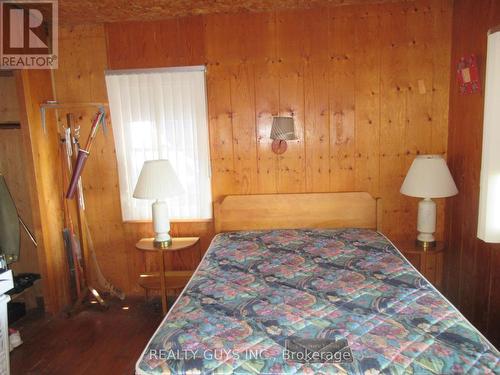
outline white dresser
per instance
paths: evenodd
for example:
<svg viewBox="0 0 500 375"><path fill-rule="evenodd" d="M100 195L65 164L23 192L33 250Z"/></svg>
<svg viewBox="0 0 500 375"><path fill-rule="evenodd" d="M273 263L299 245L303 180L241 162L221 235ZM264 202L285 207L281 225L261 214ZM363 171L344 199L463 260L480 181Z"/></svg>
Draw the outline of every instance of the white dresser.
<svg viewBox="0 0 500 375"><path fill-rule="evenodd" d="M14 287L12 271L9 270L0 274L0 343L0 375L6 375L10 374L9 347L8 317L7 314L7 304L10 300L10 296L6 295L5 293Z"/></svg>

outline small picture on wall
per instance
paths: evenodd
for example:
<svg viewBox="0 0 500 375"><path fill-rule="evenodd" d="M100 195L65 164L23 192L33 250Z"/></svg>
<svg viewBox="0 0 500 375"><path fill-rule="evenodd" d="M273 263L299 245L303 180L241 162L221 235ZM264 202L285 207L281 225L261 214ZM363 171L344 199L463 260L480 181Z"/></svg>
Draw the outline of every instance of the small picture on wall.
<svg viewBox="0 0 500 375"><path fill-rule="evenodd" d="M470 57L463 57L459 60L457 68L457 79L459 84L460 94L471 94L480 91L480 85L477 64L476 56L472 54Z"/></svg>

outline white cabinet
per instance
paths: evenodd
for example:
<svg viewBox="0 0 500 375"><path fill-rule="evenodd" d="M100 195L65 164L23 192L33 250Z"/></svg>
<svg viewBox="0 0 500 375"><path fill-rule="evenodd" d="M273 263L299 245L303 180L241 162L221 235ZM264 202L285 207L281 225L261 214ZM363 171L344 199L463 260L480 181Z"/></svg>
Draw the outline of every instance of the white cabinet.
<svg viewBox="0 0 500 375"><path fill-rule="evenodd" d="M10 374L9 347L8 317L7 312L7 304L10 300L10 296L3 294L13 288L13 280L12 271L10 270L0 274L0 375L6 375Z"/></svg>

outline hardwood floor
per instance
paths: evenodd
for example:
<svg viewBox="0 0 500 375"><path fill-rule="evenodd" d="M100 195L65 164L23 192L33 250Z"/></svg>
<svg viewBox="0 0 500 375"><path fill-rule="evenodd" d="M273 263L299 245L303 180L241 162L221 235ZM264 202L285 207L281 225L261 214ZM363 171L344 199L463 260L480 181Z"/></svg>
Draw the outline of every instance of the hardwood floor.
<svg viewBox="0 0 500 375"><path fill-rule="evenodd" d="M43 374L60 375L95 374L133 374L136 360L161 321L161 309L157 303L145 303L141 297L123 301L109 300L110 310L102 311L95 304L70 319L63 316L50 317L41 313L30 314L12 326L19 329L24 343L11 353L11 375Z"/></svg>

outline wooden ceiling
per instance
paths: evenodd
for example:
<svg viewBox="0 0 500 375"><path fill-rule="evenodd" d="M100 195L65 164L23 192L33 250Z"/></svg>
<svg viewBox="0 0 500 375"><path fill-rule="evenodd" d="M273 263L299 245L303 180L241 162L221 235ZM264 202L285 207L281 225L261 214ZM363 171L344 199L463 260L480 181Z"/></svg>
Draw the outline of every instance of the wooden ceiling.
<svg viewBox="0 0 500 375"><path fill-rule="evenodd" d="M219 13L262 12L289 9L303 9L327 6L338 6L356 4L370 4L386 2L400 2L406 0L207 0L142 0L138 1L124 0L60 0L59 5L59 23L65 25L140 20L154 20L195 15Z"/></svg>

